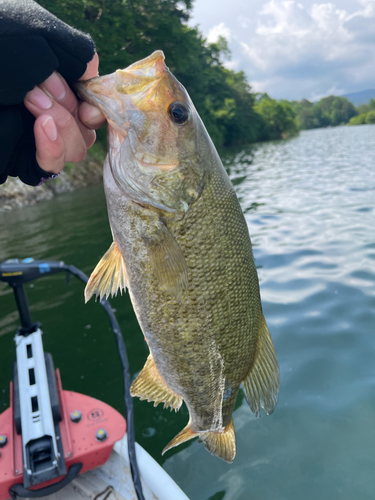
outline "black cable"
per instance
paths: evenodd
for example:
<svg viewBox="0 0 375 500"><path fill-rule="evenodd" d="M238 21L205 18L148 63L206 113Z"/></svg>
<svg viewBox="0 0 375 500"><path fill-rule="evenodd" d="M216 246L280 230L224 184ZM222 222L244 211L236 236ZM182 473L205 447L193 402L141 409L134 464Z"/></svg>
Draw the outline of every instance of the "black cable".
<svg viewBox="0 0 375 500"><path fill-rule="evenodd" d="M100 303L107 313L109 317L112 329L115 335L118 349L122 366L124 383L124 395L126 411L128 450L130 466L134 487L138 498L138 500L145 500L142 489L139 470L136 457L135 442L134 411L132 398L130 394L130 389L131 383L128 359L126 349L119 325L110 304L106 299L102 299ZM81 271L74 266L64 265L64 269L77 277L87 284L89 278Z"/></svg>

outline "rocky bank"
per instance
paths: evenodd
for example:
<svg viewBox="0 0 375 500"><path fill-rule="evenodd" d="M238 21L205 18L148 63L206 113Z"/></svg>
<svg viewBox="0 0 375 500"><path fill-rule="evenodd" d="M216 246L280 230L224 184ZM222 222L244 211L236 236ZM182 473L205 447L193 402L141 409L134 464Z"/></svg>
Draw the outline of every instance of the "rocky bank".
<svg viewBox="0 0 375 500"><path fill-rule="evenodd" d="M0 212L9 211L16 208L33 205L41 201L48 200L62 193L73 191L78 188L93 185L102 182L102 177L103 163L95 158L88 152L84 160L75 164L67 163L59 177L53 180L46 182L41 186L36 187L32 187L22 183L18 178L9 177L5 183L0 185Z"/></svg>

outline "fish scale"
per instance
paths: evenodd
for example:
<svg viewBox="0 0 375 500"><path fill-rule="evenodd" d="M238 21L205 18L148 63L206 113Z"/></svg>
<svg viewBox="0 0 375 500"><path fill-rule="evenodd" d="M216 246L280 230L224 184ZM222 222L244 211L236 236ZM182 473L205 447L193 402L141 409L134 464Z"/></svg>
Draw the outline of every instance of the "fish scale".
<svg viewBox="0 0 375 500"><path fill-rule="evenodd" d="M159 51L124 70L79 84L80 96L100 107L109 120L108 133L109 152L104 167L104 180L109 216L114 242L93 273L86 288L86 299L95 293L104 296L118 292L114 283L126 283L138 320L149 346L150 356L131 389L132 395L178 410L183 400L188 407L190 418L188 424L169 444L164 451L197 435L211 453L229 462L233 461L236 448L232 415L239 388L243 384L245 397L254 413L259 414L262 406L269 415L276 404L279 385L279 371L275 352L262 312L257 274L248 229L233 187L214 147L187 93L165 66L163 54ZM186 122L175 124L167 111L171 102L181 110L179 116L186 116ZM139 158L138 151L144 159L157 158L157 164L149 165ZM108 89L112 81L115 91L106 97L103 85ZM108 278L120 269L123 275L121 280ZM132 111L137 108L136 119L132 121ZM144 120L139 120L139 112L145 113Z"/></svg>

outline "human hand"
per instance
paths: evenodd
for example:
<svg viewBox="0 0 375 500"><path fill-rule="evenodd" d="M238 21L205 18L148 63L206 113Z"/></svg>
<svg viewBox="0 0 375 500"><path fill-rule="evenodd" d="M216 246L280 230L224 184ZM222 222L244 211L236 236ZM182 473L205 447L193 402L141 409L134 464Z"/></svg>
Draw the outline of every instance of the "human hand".
<svg viewBox="0 0 375 500"><path fill-rule="evenodd" d="M78 162L84 158L87 150L94 144L96 136L95 130L104 124L105 118L99 109L85 102L79 104L74 94L64 79L55 71L49 78L26 94L24 101L25 106L35 117L34 131L36 148L36 159L40 167L46 172L57 174L63 169L65 162ZM88 64L86 71L79 80L85 80L97 76L99 60L96 52L93 58Z"/></svg>

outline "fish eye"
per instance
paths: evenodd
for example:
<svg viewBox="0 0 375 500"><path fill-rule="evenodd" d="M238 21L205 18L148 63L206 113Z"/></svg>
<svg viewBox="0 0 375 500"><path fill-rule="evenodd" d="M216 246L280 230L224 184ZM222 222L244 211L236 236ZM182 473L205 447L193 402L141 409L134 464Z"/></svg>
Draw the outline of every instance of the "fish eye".
<svg viewBox="0 0 375 500"><path fill-rule="evenodd" d="M176 102L171 103L168 108L168 114L172 121L177 124L179 125L183 125L189 121L190 117L190 110L188 106L184 103L176 101Z"/></svg>

